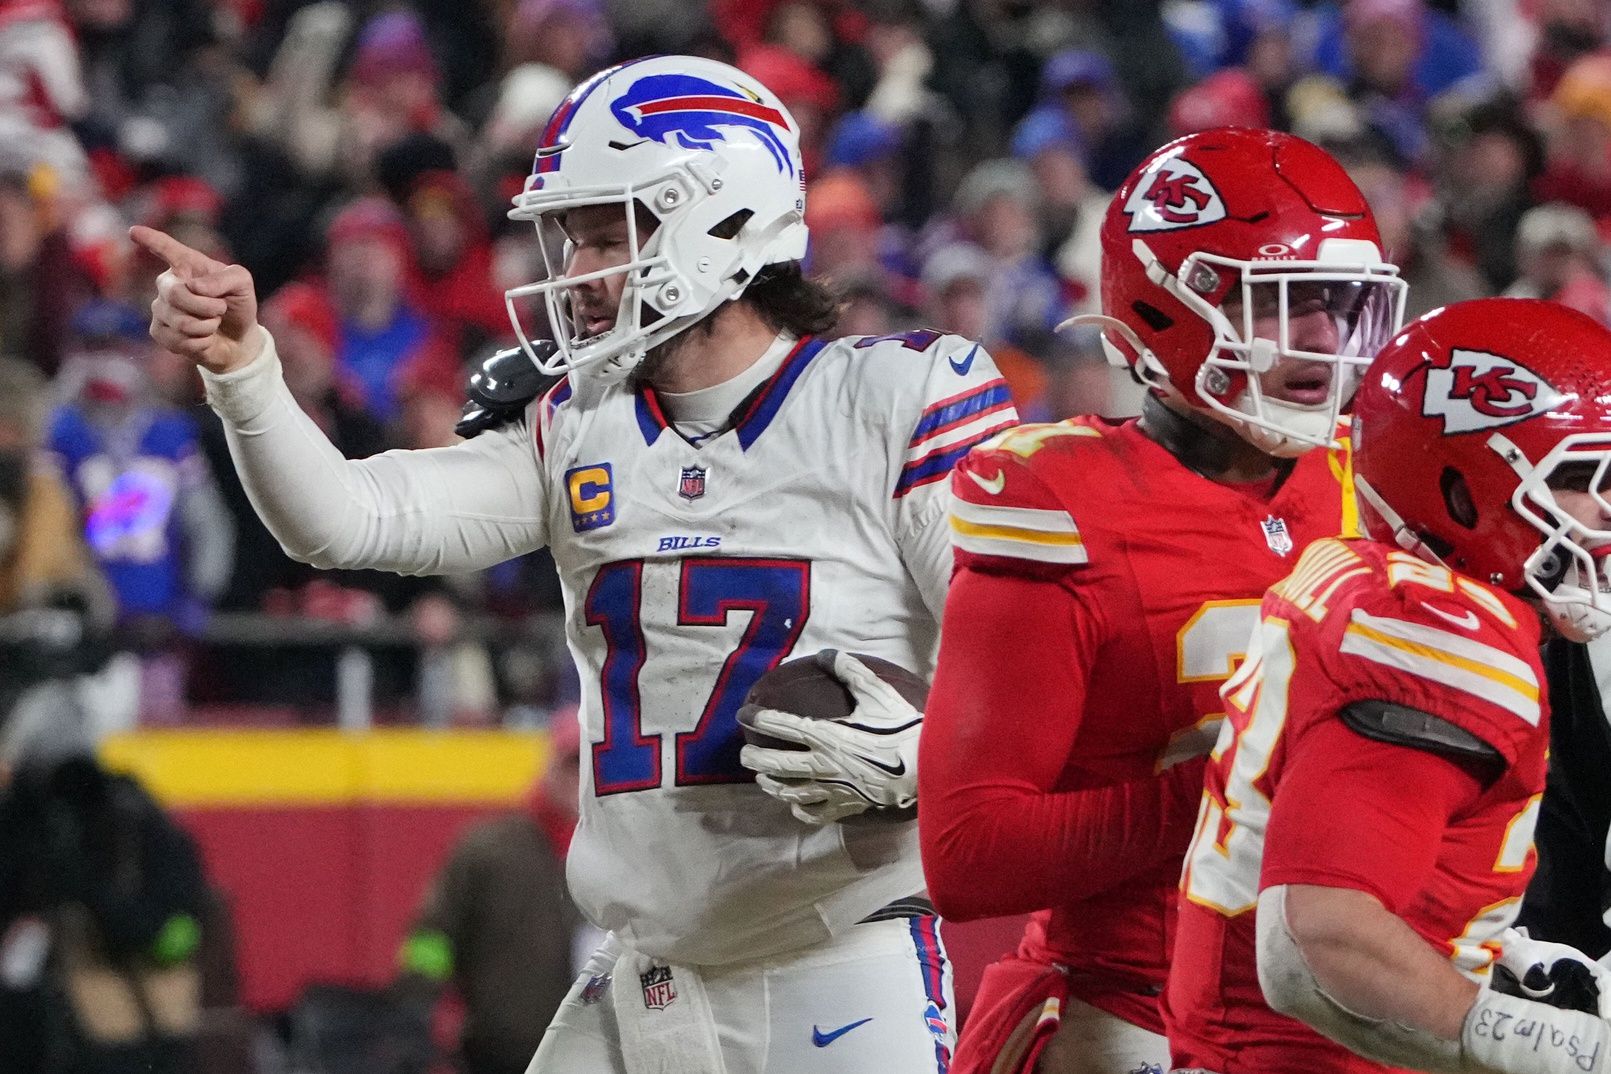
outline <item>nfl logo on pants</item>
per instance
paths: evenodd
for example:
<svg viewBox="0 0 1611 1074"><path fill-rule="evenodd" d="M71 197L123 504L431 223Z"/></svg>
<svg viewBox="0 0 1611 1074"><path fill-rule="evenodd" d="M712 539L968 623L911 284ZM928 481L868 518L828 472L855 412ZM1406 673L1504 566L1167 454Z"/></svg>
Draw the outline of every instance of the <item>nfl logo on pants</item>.
<svg viewBox="0 0 1611 1074"><path fill-rule="evenodd" d="M667 966L654 966L640 976L646 1009L664 1009L677 998L671 968Z"/></svg>

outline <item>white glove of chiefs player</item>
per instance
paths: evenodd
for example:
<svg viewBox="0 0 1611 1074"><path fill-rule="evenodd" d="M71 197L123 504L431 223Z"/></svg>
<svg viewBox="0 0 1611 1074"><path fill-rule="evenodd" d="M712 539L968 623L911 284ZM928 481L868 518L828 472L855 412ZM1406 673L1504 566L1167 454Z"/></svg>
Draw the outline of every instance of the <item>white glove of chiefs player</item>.
<svg viewBox="0 0 1611 1074"><path fill-rule="evenodd" d="M1510 928L1503 932L1497 966L1510 974L1516 983L1505 982L1499 989L1538 1002L1561 1008L1582 1010L1604 1019L1611 1019L1611 970L1571 946L1531 938L1525 929Z"/></svg>
<svg viewBox="0 0 1611 1074"><path fill-rule="evenodd" d="M789 805L794 816L807 824L824 825L875 808L908 808L916 802L918 740L923 715L857 658L840 650L833 660L833 674L848 688L855 702L854 710L843 720L814 720L777 710L745 706L737 715L741 723L758 732L802 745L803 749L775 749L746 744L740 753L740 762L757 773L756 783L768 794Z"/></svg>

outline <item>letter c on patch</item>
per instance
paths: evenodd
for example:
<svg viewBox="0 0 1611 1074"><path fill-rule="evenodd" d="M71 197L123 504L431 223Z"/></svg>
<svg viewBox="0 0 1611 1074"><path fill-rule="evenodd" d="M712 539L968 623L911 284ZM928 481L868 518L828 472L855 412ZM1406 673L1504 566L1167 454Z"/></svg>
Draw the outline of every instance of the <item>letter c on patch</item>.
<svg viewBox="0 0 1611 1074"><path fill-rule="evenodd" d="M581 466L569 470L565 476L569 496L573 529L580 532L606 526L613 522L615 515L613 500L613 477L610 463L601 463Z"/></svg>
<svg viewBox="0 0 1611 1074"><path fill-rule="evenodd" d="M595 466L573 471L570 475L569 486L573 509L578 514L590 514L600 510L609 503L610 497L611 474L608 468Z"/></svg>

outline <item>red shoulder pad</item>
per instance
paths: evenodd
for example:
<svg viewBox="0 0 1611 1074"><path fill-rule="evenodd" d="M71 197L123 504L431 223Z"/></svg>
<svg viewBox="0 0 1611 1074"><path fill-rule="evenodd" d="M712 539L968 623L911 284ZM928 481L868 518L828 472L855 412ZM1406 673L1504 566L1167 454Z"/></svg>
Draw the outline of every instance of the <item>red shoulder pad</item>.
<svg viewBox="0 0 1611 1074"><path fill-rule="evenodd" d="M1543 713L1544 678L1538 655L1540 629L1536 615L1520 602L1485 585L1395 550L1384 556L1381 571L1350 603L1337 649L1333 677L1346 695L1397 701L1437 715L1483 739L1514 762L1528 740L1539 734Z"/></svg>
<svg viewBox="0 0 1611 1074"><path fill-rule="evenodd" d="M1086 434L1074 431L1082 427L1064 424L1020 426L998 436L970 452L952 474L951 536L959 565L967 565L972 558L1048 567L1065 567L1086 564L1090 559L1079 529L1064 503L1041 479L1032 460L1046 441L1057 437Z"/></svg>

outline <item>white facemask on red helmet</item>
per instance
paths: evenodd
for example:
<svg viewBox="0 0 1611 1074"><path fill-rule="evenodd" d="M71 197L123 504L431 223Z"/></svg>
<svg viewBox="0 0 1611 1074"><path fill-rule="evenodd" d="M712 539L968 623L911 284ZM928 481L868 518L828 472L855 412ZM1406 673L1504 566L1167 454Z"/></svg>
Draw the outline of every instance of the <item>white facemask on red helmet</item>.
<svg viewBox="0 0 1611 1074"><path fill-rule="evenodd" d="M667 56L634 61L603 71L577 86L556 110L540 138L533 171L508 216L537 224L548 274L546 280L508 290L505 298L522 348L546 374L599 366L624 371L640 361L646 352L740 295L764 266L801 260L805 256L804 185L798 125L778 98L750 76L725 64L697 57ZM566 210L616 204L627 220L629 252L624 264L573 278L565 274L571 251L556 232ZM618 273L625 278L616 318L609 330L590 336L573 306L576 286ZM534 349L521 305L532 298L542 300L557 350Z"/></svg>
<svg viewBox="0 0 1611 1074"><path fill-rule="evenodd" d="M1537 596L1556 629L1573 640L1587 640L1611 629L1611 581L1606 570L1611 544L1611 507L1604 495L1611 478L1611 332L1583 314L1554 303L1519 299L1483 299L1446 306L1409 325L1378 354L1355 401L1353 423L1355 479L1369 535L1401 546L1498 588ZM1565 512L1553 490L1567 486L1591 494L1599 527Z"/></svg>
<svg viewBox="0 0 1611 1074"><path fill-rule="evenodd" d="M1110 360L1130 367L1145 385L1208 413L1268 454L1287 457L1334 443L1337 425L1366 363L1402 322L1405 284L1384 257L1376 225L1362 195L1340 165L1316 146L1288 134L1248 128L1221 128L1189 135L1163 146L1141 163L1115 195L1102 226L1102 313L1074 319L1101 325ZM1271 373L1289 381L1277 399L1263 383Z"/></svg>

